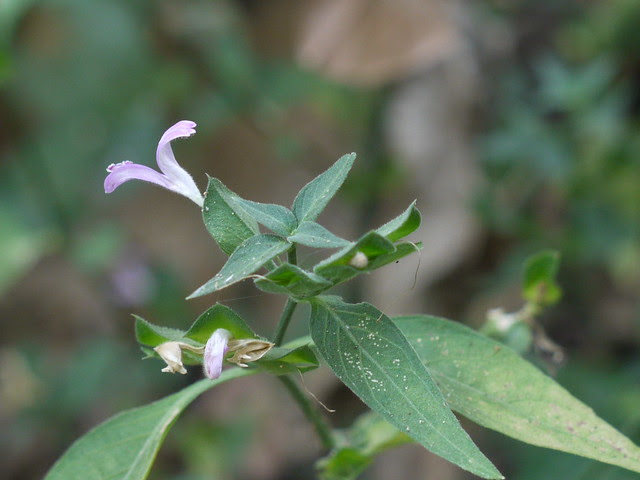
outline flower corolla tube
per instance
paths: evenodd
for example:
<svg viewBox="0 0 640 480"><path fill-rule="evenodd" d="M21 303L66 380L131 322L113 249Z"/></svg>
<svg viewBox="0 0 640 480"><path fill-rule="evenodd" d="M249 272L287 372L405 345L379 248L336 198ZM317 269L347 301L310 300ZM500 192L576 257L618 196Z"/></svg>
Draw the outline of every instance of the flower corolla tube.
<svg viewBox="0 0 640 480"><path fill-rule="evenodd" d="M167 130L162 136L158 144L156 155L156 161L161 173L147 166L138 164L128 161L110 165L106 168L109 173L105 179L104 184L105 193L111 193L119 186L127 181L135 179L150 182L185 196L195 202L198 206L202 207L204 199L190 174L177 163L170 142L175 139L189 137L195 133L196 124L191 121L184 120L178 122Z"/></svg>

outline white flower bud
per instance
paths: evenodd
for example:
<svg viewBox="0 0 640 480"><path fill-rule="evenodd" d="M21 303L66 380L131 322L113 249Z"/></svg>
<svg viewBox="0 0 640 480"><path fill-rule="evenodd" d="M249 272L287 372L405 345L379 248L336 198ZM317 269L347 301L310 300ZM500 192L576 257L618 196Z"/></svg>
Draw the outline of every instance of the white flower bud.
<svg viewBox="0 0 640 480"><path fill-rule="evenodd" d="M357 251L354 256L353 256L349 262L349 265L355 268L359 269L363 269L367 267L368 265L368 257L363 252L359 251Z"/></svg>

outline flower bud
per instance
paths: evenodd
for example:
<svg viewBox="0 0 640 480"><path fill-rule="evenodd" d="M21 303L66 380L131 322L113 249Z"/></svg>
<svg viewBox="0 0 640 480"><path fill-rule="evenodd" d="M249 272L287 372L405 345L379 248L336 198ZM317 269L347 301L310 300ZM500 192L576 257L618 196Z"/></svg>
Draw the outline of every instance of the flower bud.
<svg viewBox="0 0 640 480"><path fill-rule="evenodd" d="M161 370L162 372L186 374L187 372L182 362L182 352L180 342L166 342L154 348L154 351L166 362L167 366Z"/></svg>

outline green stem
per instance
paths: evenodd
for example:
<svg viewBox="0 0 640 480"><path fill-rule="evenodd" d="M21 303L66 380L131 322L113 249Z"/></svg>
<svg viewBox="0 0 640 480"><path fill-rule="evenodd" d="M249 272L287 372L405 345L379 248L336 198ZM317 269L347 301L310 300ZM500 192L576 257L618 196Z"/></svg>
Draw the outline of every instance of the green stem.
<svg viewBox="0 0 640 480"><path fill-rule="evenodd" d="M284 338L287 329L291 320L294 311L298 303L289 298L288 298L277 326L275 331L273 343L277 346L281 344Z"/></svg>
<svg viewBox="0 0 640 480"><path fill-rule="evenodd" d="M315 409L308 397L304 393L299 386L291 377L282 375L277 377L282 383L296 401L305 415L311 422L314 426L323 446L327 449L333 449L335 446L335 440L332 434L331 428L316 408Z"/></svg>
<svg viewBox="0 0 640 480"><path fill-rule="evenodd" d="M288 250L287 255L287 260L289 264L296 265L297 263L297 255L296 246L294 245Z"/></svg>

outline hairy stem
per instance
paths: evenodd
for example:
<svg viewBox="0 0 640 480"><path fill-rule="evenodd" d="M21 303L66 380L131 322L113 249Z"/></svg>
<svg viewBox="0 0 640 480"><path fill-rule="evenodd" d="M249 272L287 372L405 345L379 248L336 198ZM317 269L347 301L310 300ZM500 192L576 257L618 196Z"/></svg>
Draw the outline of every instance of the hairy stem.
<svg viewBox="0 0 640 480"><path fill-rule="evenodd" d="M287 389L291 395L298 404L305 415L313 425L323 445L327 449L333 449L335 446L335 440L330 426L301 389L300 387L291 377L283 375L277 377Z"/></svg>

